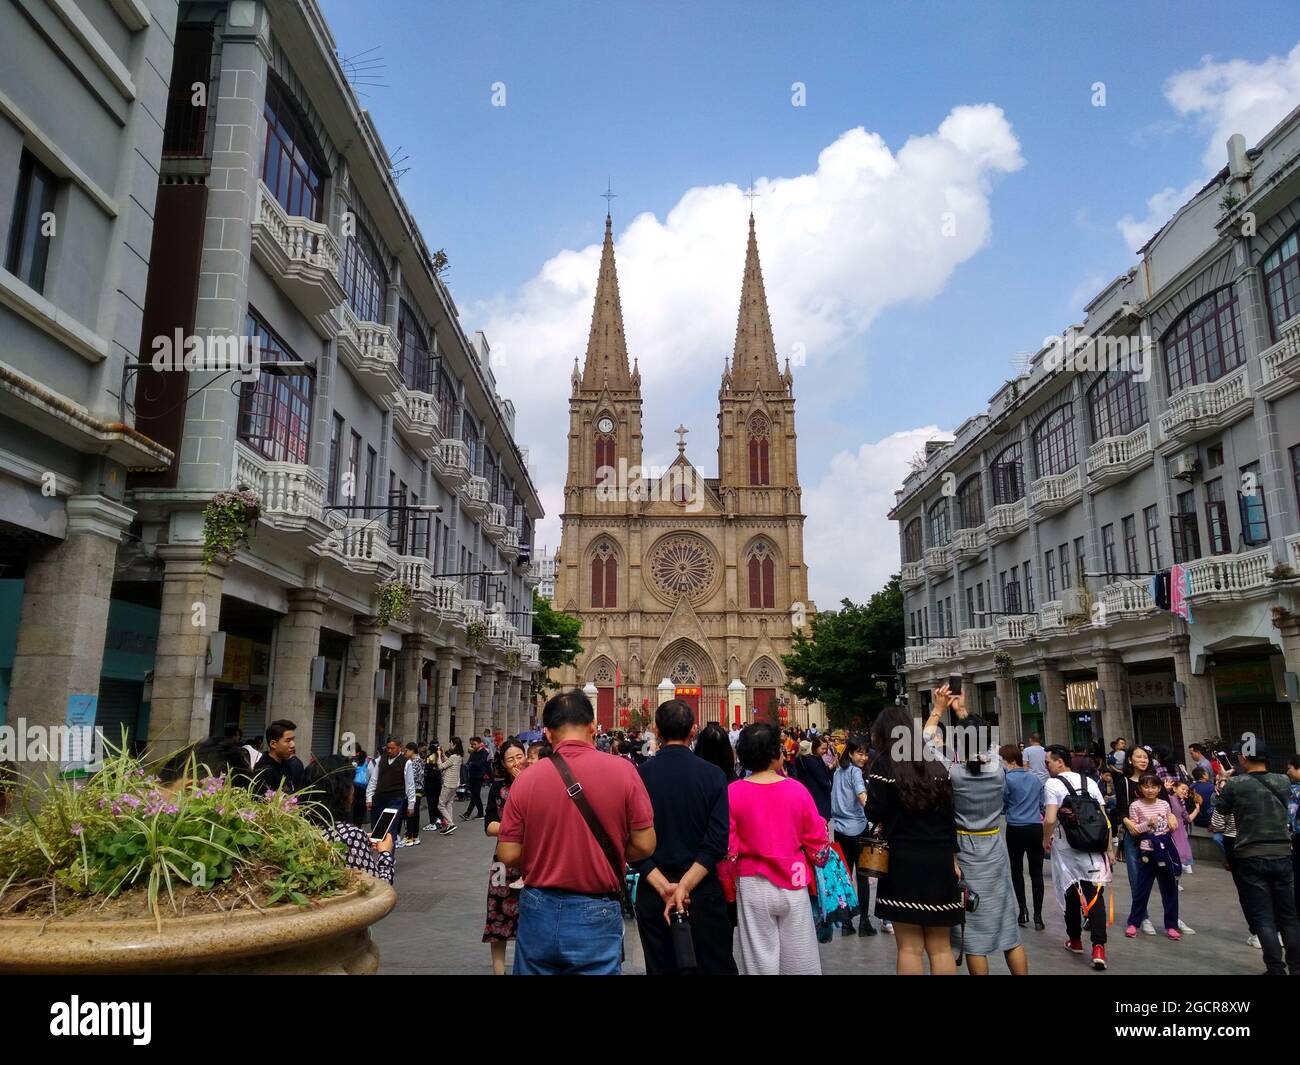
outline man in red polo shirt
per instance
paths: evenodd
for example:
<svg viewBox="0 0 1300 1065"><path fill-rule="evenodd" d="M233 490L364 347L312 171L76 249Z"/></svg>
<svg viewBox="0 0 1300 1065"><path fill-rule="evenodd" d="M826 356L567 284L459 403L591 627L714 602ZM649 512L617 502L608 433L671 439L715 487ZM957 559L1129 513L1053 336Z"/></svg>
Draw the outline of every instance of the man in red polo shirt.
<svg viewBox="0 0 1300 1065"><path fill-rule="evenodd" d="M521 865L526 885L520 896L514 975L582 974L617 975L621 970L623 923L620 903L626 863L651 856L656 846L651 802L633 762L597 751L594 745L595 715L587 696L575 690L552 697L543 710L543 729L555 753L521 775L511 787L498 838L497 859L506 866Z"/></svg>

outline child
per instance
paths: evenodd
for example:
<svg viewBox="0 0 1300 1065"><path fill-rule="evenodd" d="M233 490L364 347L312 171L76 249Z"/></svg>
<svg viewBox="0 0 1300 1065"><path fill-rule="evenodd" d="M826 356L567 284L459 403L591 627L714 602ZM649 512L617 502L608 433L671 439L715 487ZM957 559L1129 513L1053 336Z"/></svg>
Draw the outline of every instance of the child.
<svg viewBox="0 0 1300 1065"><path fill-rule="evenodd" d="M1192 815L1188 811L1193 805L1190 786L1186 781L1179 781L1173 788L1170 794L1169 804L1178 824L1177 830L1170 831L1185 875L1192 873L1193 861L1189 832Z"/></svg>
<svg viewBox="0 0 1300 1065"><path fill-rule="evenodd" d="M1146 910L1153 882L1159 881L1166 932L1170 940L1181 940L1182 934L1179 929L1177 876L1180 869L1178 854L1170 835L1178 826L1178 820L1173 814L1169 803L1159 798L1160 780L1155 774L1146 773L1139 780L1140 798L1132 803L1125 821L1126 828L1139 842L1138 879L1132 890L1132 903L1125 933L1127 938L1135 938L1138 932L1137 922Z"/></svg>

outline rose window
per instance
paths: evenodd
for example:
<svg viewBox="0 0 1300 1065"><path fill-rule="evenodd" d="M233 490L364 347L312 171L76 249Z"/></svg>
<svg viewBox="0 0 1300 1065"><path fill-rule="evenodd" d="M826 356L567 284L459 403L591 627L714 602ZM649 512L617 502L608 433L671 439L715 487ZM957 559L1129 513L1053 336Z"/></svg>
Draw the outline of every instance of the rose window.
<svg viewBox="0 0 1300 1065"><path fill-rule="evenodd" d="M649 559L648 572L653 587L660 594L670 599L683 597L698 599L708 592L713 584L717 570L712 550L702 541L690 536L671 536L662 541L653 548Z"/></svg>

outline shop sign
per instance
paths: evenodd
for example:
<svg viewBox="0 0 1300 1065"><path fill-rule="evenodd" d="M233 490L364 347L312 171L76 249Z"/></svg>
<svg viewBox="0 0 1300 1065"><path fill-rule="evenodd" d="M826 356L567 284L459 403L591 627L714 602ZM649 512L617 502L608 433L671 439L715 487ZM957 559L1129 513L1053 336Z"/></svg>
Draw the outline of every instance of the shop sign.
<svg viewBox="0 0 1300 1065"><path fill-rule="evenodd" d="M1096 696L1098 684L1095 679L1065 682L1065 691L1067 710L1071 712L1096 710Z"/></svg>
<svg viewBox="0 0 1300 1065"><path fill-rule="evenodd" d="M1172 672L1141 675L1130 675L1128 679L1129 698L1131 707L1154 706L1169 706L1175 703L1175 676Z"/></svg>
<svg viewBox="0 0 1300 1065"><path fill-rule="evenodd" d="M250 683L253 650L253 640L227 634L222 673L217 682L225 685L236 686L246 685Z"/></svg>

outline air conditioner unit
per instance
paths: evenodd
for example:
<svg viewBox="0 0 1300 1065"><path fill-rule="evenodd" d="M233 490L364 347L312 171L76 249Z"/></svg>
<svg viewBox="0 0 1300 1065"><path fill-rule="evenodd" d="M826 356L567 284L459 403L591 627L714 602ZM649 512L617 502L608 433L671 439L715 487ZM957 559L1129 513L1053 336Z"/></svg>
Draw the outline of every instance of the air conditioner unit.
<svg viewBox="0 0 1300 1065"><path fill-rule="evenodd" d="M1194 475L1199 469L1199 461L1195 451L1190 450L1173 455L1169 461L1169 474L1174 478L1190 482Z"/></svg>

